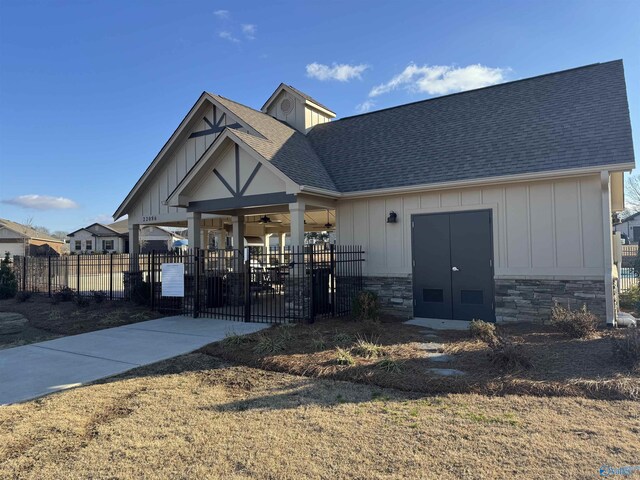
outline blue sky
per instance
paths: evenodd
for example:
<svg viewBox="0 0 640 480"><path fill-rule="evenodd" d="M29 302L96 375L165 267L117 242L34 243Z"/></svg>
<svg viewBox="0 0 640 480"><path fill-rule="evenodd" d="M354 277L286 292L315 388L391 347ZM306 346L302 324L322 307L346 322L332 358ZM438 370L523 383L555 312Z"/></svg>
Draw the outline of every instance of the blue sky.
<svg viewBox="0 0 640 480"><path fill-rule="evenodd" d="M53 230L72 230L93 221L106 222L204 89L259 108L281 81L294 85L336 111L340 117L466 89L620 58L624 59L635 143L639 145L640 113L640 1L592 1L352 1L100 1L36 1L0 0L0 216L20 222L30 219Z"/></svg>

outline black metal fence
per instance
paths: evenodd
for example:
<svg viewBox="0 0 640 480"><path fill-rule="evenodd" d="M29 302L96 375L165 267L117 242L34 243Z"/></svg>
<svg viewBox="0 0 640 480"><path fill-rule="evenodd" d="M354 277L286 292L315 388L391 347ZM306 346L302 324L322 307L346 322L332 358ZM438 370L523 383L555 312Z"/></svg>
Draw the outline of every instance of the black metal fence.
<svg viewBox="0 0 640 480"><path fill-rule="evenodd" d="M178 253L79 255L56 257L14 257L14 268L21 290L52 295L64 288L70 288L79 295L90 295L99 291L107 298L132 300L149 304L151 308L166 314L184 314L242 321L281 322L311 321L318 316L341 316L350 313L353 300L362 287L362 272L363 252L360 246L323 245L311 245L282 252L248 249L242 252L237 250L195 250ZM184 272L184 296L169 296L163 289L163 272L167 264L181 264Z"/></svg>
<svg viewBox="0 0 640 480"><path fill-rule="evenodd" d="M635 262L638 251L638 244L632 244L630 245L621 245L621 257L622 255L621 264L619 270L619 279L620 291L624 292L630 288L639 284L640 282L640 271L636 271L635 266Z"/></svg>

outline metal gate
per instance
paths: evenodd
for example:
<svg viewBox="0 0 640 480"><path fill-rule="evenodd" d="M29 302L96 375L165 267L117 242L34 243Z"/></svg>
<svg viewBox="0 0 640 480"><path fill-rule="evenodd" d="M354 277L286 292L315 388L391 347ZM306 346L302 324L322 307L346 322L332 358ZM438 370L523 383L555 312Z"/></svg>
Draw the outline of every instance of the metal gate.
<svg viewBox="0 0 640 480"><path fill-rule="evenodd" d="M311 245L298 249L289 249L284 252L258 249L208 251L196 249L184 254L151 254L149 278L152 308L166 314L181 314L241 321L280 323L312 321L319 316L341 316L350 313L353 300L358 292L362 290L362 272L363 252L360 247L327 245ZM162 263L183 263L185 270L185 297L162 297Z"/></svg>

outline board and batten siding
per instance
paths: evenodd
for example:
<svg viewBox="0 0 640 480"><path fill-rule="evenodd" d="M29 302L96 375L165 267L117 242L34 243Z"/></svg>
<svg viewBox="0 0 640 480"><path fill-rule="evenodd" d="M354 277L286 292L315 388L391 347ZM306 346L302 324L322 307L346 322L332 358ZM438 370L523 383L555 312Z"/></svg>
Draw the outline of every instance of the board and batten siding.
<svg viewBox="0 0 640 480"><path fill-rule="evenodd" d="M183 209L162 204L206 150L215 140L219 134L205 135L189 139L188 135L192 133L206 130L211 127L202 119L188 133L184 141L177 145L170 154L170 157L157 167L154 175L139 194L132 212L129 212L129 217L139 223L169 221L184 220L185 216ZM226 114L221 126L225 126L236 123L238 119L230 114ZM204 116L212 123L214 123L214 107L210 103ZM217 108L215 120L219 120L223 110ZM152 216L154 220L145 220Z"/></svg>
<svg viewBox="0 0 640 480"><path fill-rule="evenodd" d="M496 278L603 278L605 270L602 222L601 190L599 176L584 176L579 178L511 184L390 196L371 197L364 199L342 200L337 205L338 243L362 245L365 252L364 274L368 276L385 276L411 274L411 215L415 214L480 209L491 209L493 213L493 233L495 272ZM398 213L398 222L394 224L385 223L390 211Z"/></svg>

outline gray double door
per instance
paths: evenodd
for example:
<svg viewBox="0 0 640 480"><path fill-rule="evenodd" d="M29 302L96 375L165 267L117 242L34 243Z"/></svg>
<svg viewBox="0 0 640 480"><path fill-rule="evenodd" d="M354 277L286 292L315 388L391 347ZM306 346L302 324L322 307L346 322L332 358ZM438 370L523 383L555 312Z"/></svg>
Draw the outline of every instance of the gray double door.
<svg viewBox="0 0 640 480"><path fill-rule="evenodd" d="M416 317L462 320L480 319L486 321L495 321L493 269L492 218L490 210L416 215L412 216L413 291L414 299L414 313Z"/></svg>

